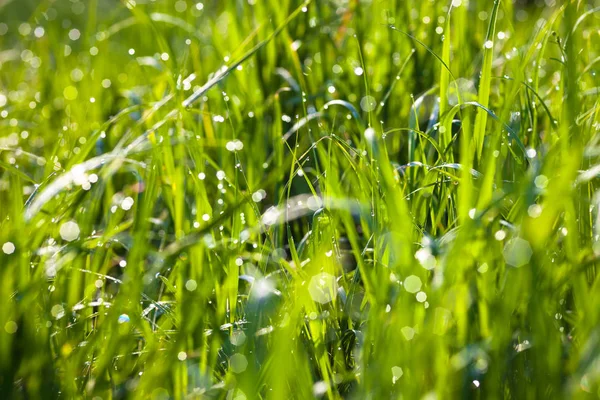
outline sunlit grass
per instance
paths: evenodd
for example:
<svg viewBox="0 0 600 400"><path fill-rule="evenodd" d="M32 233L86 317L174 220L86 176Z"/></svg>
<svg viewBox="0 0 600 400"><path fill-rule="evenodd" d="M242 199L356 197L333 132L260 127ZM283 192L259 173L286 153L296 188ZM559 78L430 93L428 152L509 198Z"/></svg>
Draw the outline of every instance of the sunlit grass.
<svg viewBox="0 0 600 400"><path fill-rule="evenodd" d="M600 89L600 4L594 1L512 1L320 0L242 1L130 0L50 1L8 0L0 6L0 398L184 399L391 398L593 398L600 395L600 281L595 272L599 259Z"/></svg>

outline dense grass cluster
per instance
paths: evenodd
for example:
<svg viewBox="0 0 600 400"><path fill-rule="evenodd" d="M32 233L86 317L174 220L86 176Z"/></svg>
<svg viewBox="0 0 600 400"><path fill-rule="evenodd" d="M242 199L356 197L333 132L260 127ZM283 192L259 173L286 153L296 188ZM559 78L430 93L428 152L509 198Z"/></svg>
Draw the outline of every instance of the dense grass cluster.
<svg viewBox="0 0 600 400"><path fill-rule="evenodd" d="M0 2L0 395L6 399L71 398L110 399L300 399L595 398L600 395L600 195L600 3L582 0L305 0L6 0Z"/></svg>

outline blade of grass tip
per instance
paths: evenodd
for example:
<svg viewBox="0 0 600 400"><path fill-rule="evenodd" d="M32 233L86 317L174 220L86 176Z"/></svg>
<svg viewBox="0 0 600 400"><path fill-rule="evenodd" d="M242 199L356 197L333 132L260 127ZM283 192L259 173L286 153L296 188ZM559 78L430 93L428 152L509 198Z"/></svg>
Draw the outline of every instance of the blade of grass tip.
<svg viewBox="0 0 600 400"><path fill-rule="evenodd" d="M428 52L432 55L439 61L441 62L444 67L448 72L450 76L453 80L456 80L450 69L443 59L429 47L424 43L418 39L414 36L397 28L394 26L390 25L389 28L402 34L408 37L420 45Z"/></svg>
<svg viewBox="0 0 600 400"><path fill-rule="evenodd" d="M312 0L306 0L288 16L284 22L264 40L260 42L247 52L237 61L228 67L224 66L214 74L214 76L206 82L203 86L198 89L181 103L184 108L189 107L205 94L210 89L226 77L239 66L245 62L257 52L264 47L284 30L287 25L298 15L302 12L302 10L310 4Z"/></svg>
<svg viewBox="0 0 600 400"><path fill-rule="evenodd" d="M567 80L566 89L567 93L566 100L566 106L562 107L563 114L558 127L560 154L554 155L560 159L556 161L560 166L560 173L549 187L542 206L543 212L541 216L525 225L525 230L531 244L536 249L542 250L553 233L555 228L555 221L573 199L567 195L572 193L572 182L576 180L577 172L581 166L581 162L583 154L583 138L579 137L580 130L574 130L576 123L576 116L579 109L578 104L576 69L577 58L575 48L576 36L572 36L571 40L566 48L567 53L566 59L566 71L564 75ZM571 31L575 20L576 2L569 2L556 12L556 16L564 11L564 25ZM577 232L571 233L572 228L568 227L569 232L567 249L571 252L575 247L572 237L577 239ZM575 132L574 137L570 138L571 132Z"/></svg>
<svg viewBox="0 0 600 400"><path fill-rule="evenodd" d="M13 166L1 160L0 161L0 170L4 169L6 171L10 173L20 177L26 181L33 184L37 184L36 183L33 178L29 176L24 172Z"/></svg>
<svg viewBox="0 0 600 400"><path fill-rule="evenodd" d="M398 29L394 26L390 24L389 28L402 34L408 37L426 49L426 51L436 58L442 65L443 70L447 72L448 76L456 83L456 79L453 74L446 61L425 44L414 36L408 33ZM414 157L414 134L409 137L409 161L413 161L414 159L410 157ZM451 129L448 129L448 134L451 138ZM449 61L449 42L448 45L448 54L447 58ZM458 84L456 84L457 94L459 91ZM441 111L440 113L440 117L444 117ZM447 91L448 83L446 83L446 93ZM416 114L416 107L413 107ZM444 40L450 40L449 37ZM415 115L413 116L416 118L419 116ZM449 123L451 128L451 120ZM446 146L440 146L443 148ZM451 141L449 139L448 143ZM448 17L449 20L449 14Z"/></svg>
<svg viewBox="0 0 600 400"><path fill-rule="evenodd" d="M411 253L411 249L413 241L413 230L412 217L402 189L395 179L391 162L383 141L376 133L373 128L368 128L364 133L373 156L376 161L379 168L379 174L383 190L386 194L384 202L387 207L388 217L390 223L387 228L394 233L393 237L399 251L399 256L397 260L397 265L391 266L392 270L397 270L403 276L408 275L412 260Z"/></svg>
<svg viewBox="0 0 600 400"><path fill-rule="evenodd" d="M569 44L565 44L566 62L566 106L564 110L563 124L564 132L561 133L562 147L564 151L563 158L572 160L571 167L565 174L571 183L576 177L577 171L580 167L584 145L589 140L584 135L585 130L574 129L577 125L577 117L581 109L581 105L579 99L577 75L577 65L580 58L578 55L579 50L578 37L574 34L570 36ZM567 210L572 209L571 217L566 219L567 228L571 233L565 237L567 254L574 258L578 250L579 237L579 231L575 216L574 210L582 197L575 192L568 199ZM568 32L572 32L576 23L577 7L577 2L571 1L565 9L564 20ZM580 193L585 196L581 191L583 188L579 188Z"/></svg>
<svg viewBox="0 0 600 400"><path fill-rule="evenodd" d="M454 153L452 149L452 119L442 119L448 108L448 98L450 74L449 65L450 67L450 48L452 39L450 22L453 8L453 4L451 2L446 18L444 31L441 37L442 43L442 52L441 59L443 63L440 67L439 109L439 143L441 148L445 150L450 149L443 157L449 163L454 163ZM441 197L445 199L451 197L445 193L446 187L445 185L440 188L442 192ZM441 378L440 383L441 387L445 386L445 380ZM472 178L469 176L464 176L468 179ZM457 87L457 96L459 91ZM443 213L439 213L441 216Z"/></svg>
<svg viewBox="0 0 600 400"><path fill-rule="evenodd" d="M450 79L449 69L445 67L450 65L450 61L451 27L450 23L452 7L451 5L446 18L446 24L444 32L442 36L442 58L443 65L440 66L440 77L439 100L439 114L441 118L444 115L447 109L448 103L449 78ZM445 148L450 144L452 135L451 128L452 120L447 120L449 121L439 126L439 142L441 148ZM452 152L451 151L447 162L453 162Z"/></svg>
<svg viewBox="0 0 600 400"><path fill-rule="evenodd" d="M600 11L600 7L596 7L587 11L580 16L575 23L567 37L566 37L564 42L566 47L567 44L568 46L568 42L570 38L575 32L580 24L588 17L597 13Z"/></svg>
<svg viewBox="0 0 600 400"><path fill-rule="evenodd" d="M418 108L423 96L416 100L415 101L414 96L411 92L410 98L412 103L409 116L409 127L407 151L407 161L412 162L418 159L426 160L426 157L424 153L424 149L420 147L421 150L419 156L416 155L417 143L417 136L416 132L420 132L420 128L418 118ZM416 172L411 170L409 173L409 191L414 191L416 183L415 182ZM437 144L433 147L437 149ZM438 150L438 154L442 155Z"/></svg>
<svg viewBox="0 0 600 400"><path fill-rule="evenodd" d="M472 137L470 113L466 112L460 114L461 128L461 138L459 146L459 161L462 166L461 174L461 183L458 190L456 203L458 204L458 218L463 224L468 215L468 211L471 207L473 187L473 178L471 171L473 166ZM447 15L443 38L442 60L449 66L451 45L461 49L466 42L466 31L465 27L468 16L468 7L464 6L456 8L453 1ZM451 146L453 117L445 118L449 103L447 93L450 88L448 82L451 72L442 67L440 74L440 86L445 86L445 90L440 89L440 134L441 148L446 149ZM458 107L462 109L463 100L461 90L456 80L454 80ZM452 30L450 22L453 13L456 29ZM453 152L450 150L448 161L453 163ZM458 67L462 72L463 66L459 64ZM465 55L461 52L463 60ZM468 54L466 59L470 59Z"/></svg>
<svg viewBox="0 0 600 400"><path fill-rule="evenodd" d="M376 112L376 116L379 116L388 100L396 85L400 80L401 76L409 62L412 58L416 51L413 47L410 53L406 58L396 75L396 79L394 79L392 83L382 99L378 104L378 108Z"/></svg>
<svg viewBox="0 0 600 400"><path fill-rule="evenodd" d="M355 34L354 37L356 41L356 42L359 55L359 59L361 64L362 70L364 71L363 75L363 79L365 90L365 94L367 99L371 99L369 88L367 74L368 76L367 71L364 60L360 43L358 38ZM371 127L372 110L371 109L368 113L368 126Z"/></svg>
<svg viewBox="0 0 600 400"><path fill-rule="evenodd" d="M137 137L132 143L127 146L126 152L136 147L146 139L150 135L157 130L167 122L177 117L178 113L178 109L173 109L164 117L153 125L151 129L147 130L141 135ZM148 110L144 113L142 118L138 121L137 126L140 126L144 124L159 110L175 97L173 93L172 93L167 95L162 99L156 103ZM259 26L240 44L233 54L235 54L246 46L258 33L263 26ZM206 119L211 119L204 113L204 125L209 139L209 143L214 143L214 135L212 132L212 126L210 123L206 123ZM119 148L123 147L130 138L133 133L133 130L129 130L120 140L116 147ZM242 58L240 62L233 66L236 67L243 63L247 58L248 52ZM191 74L185 79L190 79L191 76L195 76L195 74ZM219 82L216 82L205 90L207 90ZM164 44L161 46L167 48L168 46ZM181 106L187 107L184 102ZM267 41L272 39L270 36ZM122 114L124 110L119 113Z"/></svg>
<svg viewBox="0 0 600 400"><path fill-rule="evenodd" d="M529 64L529 60L535 56L535 62L538 66L545 57L548 41L548 39L551 35L550 30L559 16L564 8L564 6L552 15L549 21L545 21L540 27L534 37L522 63L524 69ZM555 130L557 127L557 123L546 103L538 93L540 89L540 69L535 68L531 80L531 85L523 79L522 84L526 86L529 91L535 95L550 119L550 124ZM540 122L538 119L538 107L535 107L532 100L532 105L531 118L533 122L531 128L531 134L528 139L528 142L532 148L537 148L539 136L538 133L539 132L538 125Z"/></svg>
<svg viewBox="0 0 600 400"><path fill-rule="evenodd" d="M500 0L494 0L494 3L487 33L483 47L484 54L483 63L480 80L478 102L486 108L489 106L489 101L491 82L494 40L496 24L500 4ZM477 157L480 161L482 155L483 145L488 114L483 110L478 110L475 121L474 132L475 143L477 151Z"/></svg>
<svg viewBox="0 0 600 400"><path fill-rule="evenodd" d="M471 131L471 113L463 113L461 120L461 128L463 136L460 142L460 153L459 160L462 166L463 164L462 176L462 180L458 190L458 214L460 226L466 222L471 220L468 214L473 204L473 198L474 186L472 176L468 173L473 167L474 157L475 155L473 151L473 137L469 134Z"/></svg>

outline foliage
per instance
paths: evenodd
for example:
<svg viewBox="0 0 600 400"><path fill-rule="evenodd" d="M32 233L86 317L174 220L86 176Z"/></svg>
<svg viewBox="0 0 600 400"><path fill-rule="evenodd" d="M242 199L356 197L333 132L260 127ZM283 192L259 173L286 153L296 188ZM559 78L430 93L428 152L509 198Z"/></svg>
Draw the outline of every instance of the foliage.
<svg viewBox="0 0 600 400"><path fill-rule="evenodd" d="M596 272L600 250L597 188L600 183L599 105L600 9L596 1L352 0L232 0L197 2L185 0L19 0L0 2L0 324L0 391L4 398L175 398L274 399L297 398L589 398L600 394L600 280Z"/></svg>

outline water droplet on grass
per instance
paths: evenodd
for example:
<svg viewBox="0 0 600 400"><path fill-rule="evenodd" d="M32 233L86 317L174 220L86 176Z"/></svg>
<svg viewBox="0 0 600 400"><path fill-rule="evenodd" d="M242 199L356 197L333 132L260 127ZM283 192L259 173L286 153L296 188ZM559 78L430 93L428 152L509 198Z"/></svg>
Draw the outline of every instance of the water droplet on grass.
<svg viewBox="0 0 600 400"><path fill-rule="evenodd" d="M516 268L522 267L527 264L530 260L533 253L531 247L527 241L523 239L519 238L514 238L507 242L504 248L503 253L505 260L507 264Z"/></svg>
<svg viewBox="0 0 600 400"><path fill-rule="evenodd" d="M247 368L248 364L247 358L243 355L239 353L235 353L237 354L232 355L229 361L230 363L230 367L231 371L237 374L244 372Z"/></svg>
<svg viewBox="0 0 600 400"><path fill-rule="evenodd" d="M5 242L2 247L2 251L6 254L9 255L14 253L15 249L15 245L11 242Z"/></svg>
<svg viewBox="0 0 600 400"><path fill-rule="evenodd" d="M55 304L51 309L51 315L56 319L60 319L65 316L65 311L63 306L59 304Z"/></svg>
<svg viewBox="0 0 600 400"><path fill-rule="evenodd" d="M36 38L40 38L44 36L45 32L45 30L43 27L39 26L37 27L36 27L34 31L34 35Z"/></svg>
<svg viewBox="0 0 600 400"><path fill-rule="evenodd" d="M394 385L403 375L403 371L401 367L395 366L391 368L392 372L392 381Z"/></svg>
<svg viewBox="0 0 600 400"><path fill-rule="evenodd" d="M81 34L81 32L77 29L71 29L68 34L69 38L74 41L78 40L80 38Z"/></svg>
<svg viewBox="0 0 600 400"><path fill-rule="evenodd" d="M13 321L11 320L7 322L4 327L5 331L9 334L13 334L17 332L18 328L18 325Z"/></svg>
<svg viewBox="0 0 600 400"><path fill-rule="evenodd" d="M501 241L505 239L506 237L506 232L503 230L498 230L494 235L495 239L499 241Z"/></svg>
<svg viewBox="0 0 600 400"><path fill-rule="evenodd" d="M544 175L538 175L534 180L534 182L537 188L540 189L544 189L547 187L549 179Z"/></svg>
<svg viewBox="0 0 600 400"><path fill-rule="evenodd" d="M406 291L410 293L415 293L419 291L421 289L422 285L421 279L418 276L414 275L410 275L404 280L403 285Z"/></svg>
<svg viewBox="0 0 600 400"><path fill-rule="evenodd" d="M538 218L542 213L542 206L538 204L534 204L528 207L528 215L532 218Z"/></svg>
<svg viewBox="0 0 600 400"><path fill-rule="evenodd" d="M313 386L313 394L316 398L320 398L326 394L329 388L329 385L324 381L318 381L320 382L316 382Z"/></svg>
<svg viewBox="0 0 600 400"><path fill-rule="evenodd" d="M402 328L401 327L401 332L404 337L407 341L409 341L413 339L415 334L415 330L412 327L406 326Z"/></svg>
<svg viewBox="0 0 600 400"><path fill-rule="evenodd" d="M376 134L375 130L372 128L370 127L366 129L364 133L365 139L369 142L373 142L375 138Z"/></svg>
<svg viewBox="0 0 600 400"><path fill-rule="evenodd" d="M244 332L241 330L235 330L232 334L230 338L230 342L235 346L240 346L244 344L246 340L246 336Z"/></svg>
<svg viewBox="0 0 600 400"><path fill-rule="evenodd" d="M65 99L70 101L75 100L78 96L78 89L73 86L67 86L63 91L63 95Z"/></svg>
<svg viewBox="0 0 600 400"><path fill-rule="evenodd" d="M435 268L437 264L437 261L435 257L431 252L431 250L429 247L425 247L418 250L415 254L415 258L418 260L422 267L428 270L431 270Z"/></svg>
<svg viewBox="0 0 600 400"><path fill-rule="evenodd" d="M317 302L321 304L325 304L330 302L336 299L337 295L338 286L336 278L332 275L327 273L321 273L312 277L308 289L310 294L313 301Z"/></svg>
<svg viewBox="0 0 600 400"><path fill-rule="evenodd" d="M195 280L191 279L186 281L185 286L186 290L191 291L189 292L195 291L197 287L197 283Z"/></svg>
<svg viewBox="0 0 600 400"><path fill-rule="evenodd" d="M77 223L73 221L69 221L62 224L59 230L60 235L62 239L70 242L75 240L79 237L80 231L79 227Z"/></svg>
<svg viewBox="0 0 600 400"><path fill-rule="evenodd" d="M121 203L121 208L126 211L131 209L134 203L134 199L131 197L126 197Z"/></svg>
<svg viewBox="0 0 600 400"><path fill-rule="evenodd" d="M360 102L360 106L362 110L366 112L370 112L374 110L378 104L373 96L367 95L362 98Z"/></svg>
<svg viewBox="0 0 600 400"><path fill-rule="evenodd" d="M238 140L232 140L234 141L229 141L226 145L226 149L231 152L238 151L242 150L244 146L242 142Z"/></svg>
<svg viewBox="0 0 600 400"><path fill-rule="evenodd" d="M275 207L271 207L263 214L262 218L262 222L266 225L272 225L276 223L279 219L280 215L280 211Z"/></svg>

